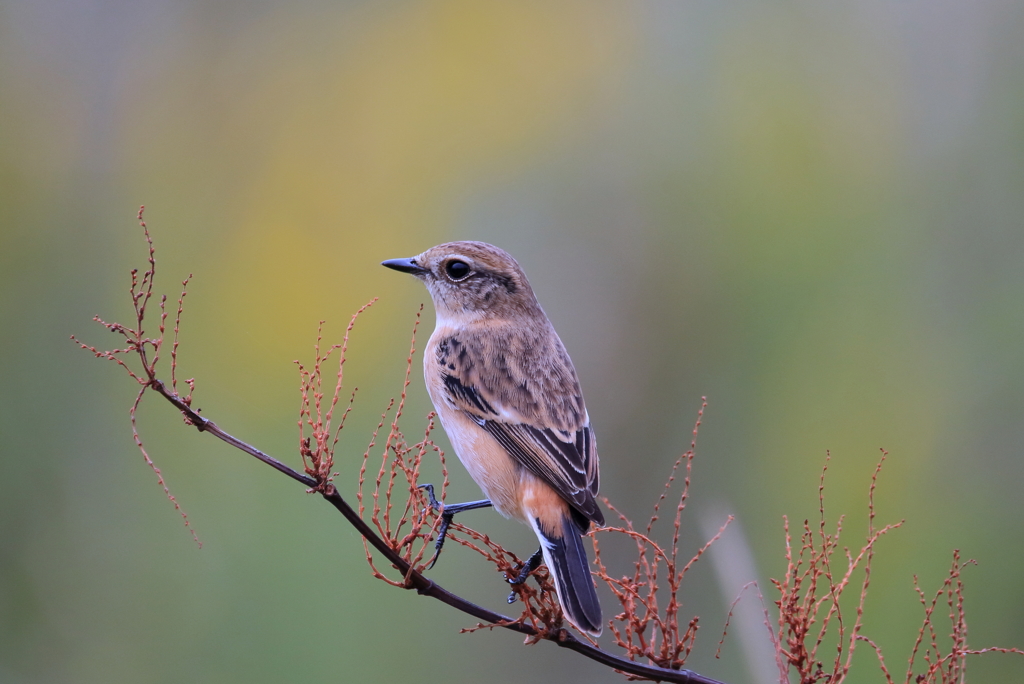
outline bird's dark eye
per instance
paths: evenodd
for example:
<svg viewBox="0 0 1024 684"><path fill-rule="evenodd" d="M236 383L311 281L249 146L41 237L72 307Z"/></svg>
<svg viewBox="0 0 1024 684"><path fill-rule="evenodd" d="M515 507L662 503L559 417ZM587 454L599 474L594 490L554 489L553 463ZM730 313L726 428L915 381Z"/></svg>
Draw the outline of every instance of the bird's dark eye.
<svg viewBox="0 0 1024 684"><path fill-rule="evenodd" d="M462 280L469 276L471 270L469 265L460 260L452 260L445 265L445 272L450 279L457 282Z"/></svg>

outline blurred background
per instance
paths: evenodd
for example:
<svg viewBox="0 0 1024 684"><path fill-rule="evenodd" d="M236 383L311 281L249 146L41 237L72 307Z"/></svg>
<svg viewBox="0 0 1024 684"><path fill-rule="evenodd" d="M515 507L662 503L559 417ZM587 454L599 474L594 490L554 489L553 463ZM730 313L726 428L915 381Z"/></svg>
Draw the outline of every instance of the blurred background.
<svg viewBox="0 0 1024 684"><path fill-rule="evenodd" d="M829 450L826 515L847 514L843 539L856 550L866 535L866 492L882 447L890 453L876 492L877 522L907 522L878 543L863 631L884 649L892 671L902 673L922 617L912 577L930 594L942 584L955 548L979 564L964 571L971 645L1024 646L1024 41L1024 4L1004 1L729 2L225 2L4 0L0 16L0 682L618 682L612 671L545 643L527 648L510 632L457 633L473 619L370 578L359 539L334 511L282 476L183 424L171 407L153 397L139 410L140 433L204 544L199 551L132 442L127 412L137 388L119 369L74 347L71 332L104 349L116 341L90 317L129 322L128 270L145 267L145 245L134 215L142 203L157 245L157 290L176 297L181 279L193 272L183 322L180 370L197 381L196 405L230 432L296 465L298 380L292 359L310 360L319 319L337 342L353 310L380 296L354 329L345 383L361 390L339 447L339 489L351 497L362 452L388 398L400 391L414 315L427 294L415 280L377 265L454 238L492 241L517 256L575 360L600 441L603 492L636 521L645 519L707 396L682 544L689 554L731 513L737 518L718 555L698 562L684 589L684 615L702 617L691 668L731 683L777 681L751 642L730 635L720 660L713 659L728 605L745 581L758 579L770 603L770 579L785 572L782 518L817 517L817 483ZM463 548L451 547L431 576L495 610L507 610L501 578ZM526 555L536 543L524 527L482 510L463 520ZM1024 681L1024 657L987 654L969 661L974 681ZM429 407L416 359L405 427L417 436ZM875 655L862 646L849 682L881 682ZM452 501L478 498L474 484L455 466ZM428 301L418 347L434 324Z"/></svg>

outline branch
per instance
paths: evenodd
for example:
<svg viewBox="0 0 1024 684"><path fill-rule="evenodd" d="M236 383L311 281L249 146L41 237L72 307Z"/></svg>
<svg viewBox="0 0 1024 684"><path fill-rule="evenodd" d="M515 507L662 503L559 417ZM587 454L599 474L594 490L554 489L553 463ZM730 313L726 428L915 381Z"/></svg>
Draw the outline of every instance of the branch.
<svg viewBox="0 0 1024 684"><path fill-rule="evenodd" d="M200 415L187 404L183 400L177 393L168 389L164 382L158 379L153 379L148 383L150 387L181 411L187 423L194 425L200 432L210 433L228 444L248 454L272 467L291 478L311 488L317 486L317 481L310 477L300 473L255 447L233 436L222 429L212 421Z"/></svg>
<svg viewBox="0 0 1024 684"><path fill-rule="evenodd" d="M480 620L529 636L538 636L540 632L532 626L516 622L511 618L473 603L449 591L417 571L360 518L356 511L348 504L333 485L328 485L322 492L323 498L342 514L351 525L408 580L408 584L420 594L431 597ZM566 648L622 672L647 678L652 680L682 684L724 684L719 681L688 670L675 670L645 665L613 654L579 640L563 628L551 641L561 647ZM308 487L317 487L317 481L296 471L269 455L226 432L211 420L201 416L158 379L150 380L149 386L182 412L187 422L195 426L199 431L208 433L263 462Z"/></svg>

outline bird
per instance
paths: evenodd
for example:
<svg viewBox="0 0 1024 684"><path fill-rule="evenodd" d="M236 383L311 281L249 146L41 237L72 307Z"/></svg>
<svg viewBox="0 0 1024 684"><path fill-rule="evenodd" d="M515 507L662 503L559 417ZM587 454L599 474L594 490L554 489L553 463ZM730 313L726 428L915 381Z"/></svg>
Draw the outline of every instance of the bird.
<svg viewBox="0 0 1024 684"><path fill-rule="evenodd" d="M597 501L599 474L596 441L573 363L517 261L504 250L484 242L462 241L439 244L414 257L385 260L381 265L417 277L428 289L436 311L436 326L424 350L424 375L427 391L454 450L488 500L442 507L445 513L492 505L500 514L531 526L541 546L512 583L522 582L542 559L550 572L564 617L580 631L597 637L602 631L601 609L582 538L593 524L602 526L605 520Z"/></svg>

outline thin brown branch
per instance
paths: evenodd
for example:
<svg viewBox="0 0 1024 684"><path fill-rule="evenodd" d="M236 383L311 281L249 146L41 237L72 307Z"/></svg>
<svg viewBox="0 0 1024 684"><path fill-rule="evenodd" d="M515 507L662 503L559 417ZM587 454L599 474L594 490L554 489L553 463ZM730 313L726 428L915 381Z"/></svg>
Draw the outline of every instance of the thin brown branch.
<svg viewBox="0 0 1024 684"><path fill-rule="evenodd" d="M538 630L534 627L516 622L511 618L473 603L449 591L417 571L374 531L344 499L333 485L328 485L322 493L323 498L335 508L363 537L379 553L386 558L399 573L408 578L408 586L421 594L432 598L485 622L529 636L537 636ZM653 680L683 684L724 684L719 681L688 670L674 670L644 665L605 651L582 641L563 629L550 640L559 646L576 652L586 657L624 672ZM294 470L263 452L224 431L212 421L197 414L159 380L151 382L151 387L184 414L200 431L208 433L267 464L308 487L316 487L316 481Z"/></svg>
<svg viewBox="0 0 1024 684"><path fill-rule="evenodd" d="M255 447L246 443L223 430L211 420L200 415L189 406L184 403L183 398L169 390L161 380L156 379L148 383L150 387L182 412L184 417L201 432L206 432L263 462L308 487L315 487L318 483L312 478L300 473Z"/></svg>

